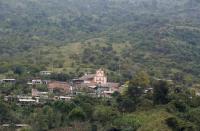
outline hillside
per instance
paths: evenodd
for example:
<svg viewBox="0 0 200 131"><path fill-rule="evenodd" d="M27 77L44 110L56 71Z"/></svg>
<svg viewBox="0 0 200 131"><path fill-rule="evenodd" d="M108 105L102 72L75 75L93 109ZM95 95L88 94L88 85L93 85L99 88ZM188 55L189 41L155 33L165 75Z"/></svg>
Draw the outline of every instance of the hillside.
<svg viewBox="0 0 200 131"><path fill-rule="evenodd" d="M187 77L192 77L198 79L200 71L199 72L200 44L199 45L200 35L200 4L198 0L171 0L167 1L163 0L91 0L37 0L0 0L0 57L1 61L0 72L5 73L14 65L22 65L26 68L31 67L28 65L35 65L39 64L42 68L52 68L52 63L56 63L55 68L61 68L56 70L69 70L75 68L97 68L101 66L105 67L112 71L122 70L123 76L131 76L134 74L127 74L131 69L131 73L140 69L145 69L152 75L158 77L173 78L175 73L183 74ZM114 51L106 55L119 57L121 58L103 63L99 63L94 60L89 63L85 62L82 52L87 48L89 43L96 45L98 42L100 46L113 45ZM97 51L92 52L96 59L103 59L100 54L105 53L97 49ZM73 60L70 56L78 53L79 62ZM79 43L80 50L72 50L77 47L75 43ZM115 47L122 44L127 46L123 47L119 46L117 53ZM118 66L119 60L121 64L120 70ZM57 63L61 64L59 67ZM115 69L111 67L116 66ZM76 67L71 66L76 65Z"/></svg>
<svg viewBox="0 0 200 131"><path fill-rule="evenodd" d="M0 130L39 131L58 131L62 130L93 131L200 131L200 27L200 0L0 0Z"/></svg>

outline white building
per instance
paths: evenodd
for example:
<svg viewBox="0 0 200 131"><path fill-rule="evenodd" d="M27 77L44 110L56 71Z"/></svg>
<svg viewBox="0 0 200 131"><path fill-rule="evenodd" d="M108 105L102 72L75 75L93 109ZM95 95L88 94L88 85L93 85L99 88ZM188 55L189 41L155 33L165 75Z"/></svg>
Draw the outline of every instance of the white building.
<svg viewBox="0 0 200 131"><path fill-rule="evenodd" d="M46 84L46 85L50 82L47 80L36 79L32 80L33 81L26 83L29 85L37 85Z"/></svg>
<svg viewBox="0 0 200 131"><path fill-rule="evenodd" d="M16 83L16 79L2 79L1 81L0 79L0 83L12 83L12 84Z"/></svg>
<svg viewBox="0 0 200 131"><path fill-rule="evenodd" d="M40 75L51 75L52 72L50 71L40 71Z"/></svg>

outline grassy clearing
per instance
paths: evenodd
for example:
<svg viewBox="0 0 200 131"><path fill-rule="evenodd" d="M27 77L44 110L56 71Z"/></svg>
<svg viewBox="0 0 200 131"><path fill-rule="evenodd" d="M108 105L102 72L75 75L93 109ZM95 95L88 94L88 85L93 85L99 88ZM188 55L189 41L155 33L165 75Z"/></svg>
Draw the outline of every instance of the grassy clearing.
<svg viewBox="0 0 200 131"><path fill-rule="evenodd" d="M106 41L102 38L98 38L94 39L90 39L84 42L69 43L65 45L56 47L57 46L42 46L38 48L31 52L30 56L34 56L40 58L39 60L48 62L51 64L47 64L47 69L51 70L53 69L54 72L63 72L61 71L68 72L72 72L78 68L80 67L80 71L90 71L91 69L87 67L89 66L79 65L73 65L72 67L72 62L73 64L74 60L70 58L71 55L76 54L78 55L82 53L84 49L88 46L96 46L97 44L102 47L107 45ZM116 51L118 55L119 54L126 48L127 48L131 45L128 42L126 43L114 43L112 44L114 51ZM53 61L62 61L63 65L63 67L59 68L56 67L52 68L52 66Z"/></svg>

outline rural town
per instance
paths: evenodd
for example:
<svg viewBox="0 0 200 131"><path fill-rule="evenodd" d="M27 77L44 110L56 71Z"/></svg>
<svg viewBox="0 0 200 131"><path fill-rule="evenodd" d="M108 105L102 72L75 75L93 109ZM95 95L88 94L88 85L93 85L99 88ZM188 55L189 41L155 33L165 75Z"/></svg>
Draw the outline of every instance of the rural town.
<svg viewBox="0 0 200 131"><path fill-rule="evenodd" d="M200 0L0 0L0 131L200 131Z"/></svg>
<svg viewBox="0 0 200 131"><path fill-rule="evenodd" d="M29 104L40 104L43 102L50 100L69 100L73 97L78 94L87 94L93 97L111 97L114 92L121 92L123 88L123 85L120 85L120 83L109 82L107 81L107 77L105 71L102 69L98 69L95 74L85 74L81 77L76 79L73 79L67 82L68 81L58 81L52 80L42 79L38 77L37 79L33 79L27 82L27 88L31 88L31 95L29 96L30 93L26 94L23 94L16 96L13 95L5 96L4 100L9 102L10 101L16 100L20 104L24 105ZM10 84L14 86L17 80L15 79L2 79L0 84ZM47 76L51 75L51 71L41 71L40 74L42 76Z"/></svg>

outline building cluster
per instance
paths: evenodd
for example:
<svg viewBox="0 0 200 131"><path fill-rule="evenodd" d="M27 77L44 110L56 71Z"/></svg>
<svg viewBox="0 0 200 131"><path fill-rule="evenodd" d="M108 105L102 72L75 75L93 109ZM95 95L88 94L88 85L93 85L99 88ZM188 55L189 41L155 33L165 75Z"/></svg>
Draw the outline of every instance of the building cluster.
<svg viewBox="0 0 200 131"><path fill-rule="evenodd" d="M22 104L31 103L41 103L48 100L69 100L73 97L78 94L86 94L90 95L94 97L111 97L111 95L115 92L120 92L120 85L119 83L109 82L106 74L104 70L103 69L99 69L98 71L97 69L95 74L86 74L79 78L71 80L70 82L57 81L51 80L33 79L31 80L27 83L31 89L31 96L14 96L16 97L7 96L5 97L5 101L10 101L15 100ZM4 79L0 81L0 82L5 83L14 83L17 81L14 79ZM50 75L51 73L52 72L46 71L41 71L40 75ZM42 89L37 87L44 87L45 90L40 90Z"/></svg>
<svg viewBox="0 0 200 131"><path fill-rule="evenodd" d="M86 89L88 92L97 94L99 96L109 97L115 92L120 92L120 85L119 83L109 82L108 81L107 77L104 70L100 69L98 70L97 70L95 74L86 74L78 79L73 79L73 86L75 90Z"/></svg>

